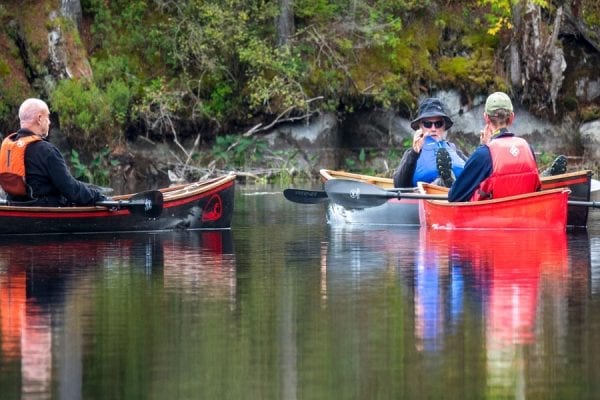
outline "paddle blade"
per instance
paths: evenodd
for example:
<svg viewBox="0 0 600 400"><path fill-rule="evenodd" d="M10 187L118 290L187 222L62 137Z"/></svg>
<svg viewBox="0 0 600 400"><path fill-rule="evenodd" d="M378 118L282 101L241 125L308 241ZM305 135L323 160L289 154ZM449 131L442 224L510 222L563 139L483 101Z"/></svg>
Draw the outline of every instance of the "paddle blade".
<svg viewBox="0 0 600 400"><path fill-rule="evenodd" d="M134 195L128 200L106 200L97 202L96 205L107 207L113 209L120 209L125 208L129 210L132 214L139 215L149 218L157 218L162 214L163 204L163 193L157 190L152 190L138 193Z"/></svg>
<svg viewBox="0 0 600 400"><path fill-rule="evenodd" d="M284 197L288 200L296 203L307 204L318 204L326 202L329 200L326 192L322 191L308 190L289 188L283 191Z"/></svg>
<svg viewBox="0 0 600 400"><path fill-rule="evenodd" d="M139 215L143 215L149 218L158 218L162 214L163 206L163 193L157 190L152 190L138 193L132 196L129 201L129 208L132 213Z"/></svg>
<svg viewBox="0 0 600 400"><path fill-rule="evenodd" d="M333 201L347 208L352 208L359 209L379 206L387 202L388 199L398 197L397 193L387 191L374 185L354 180L336 179L331 179L325 182L325 190L329 198Z"/></svg>

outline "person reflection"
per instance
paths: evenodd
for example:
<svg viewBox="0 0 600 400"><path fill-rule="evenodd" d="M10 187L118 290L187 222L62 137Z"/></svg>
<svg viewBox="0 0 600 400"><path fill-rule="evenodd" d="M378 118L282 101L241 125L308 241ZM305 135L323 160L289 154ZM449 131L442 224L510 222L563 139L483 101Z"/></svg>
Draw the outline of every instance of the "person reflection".
<svg viewBox="0 0 600 400"><path fill-rule="evenodd" d="M26 399L34 398L39 399L50 398L50 389L52 370L52 348L51 317L45 308L27 295L28 282L26 272L22 269L13 264L7 267L8 272L0 277L0 287L1 345L4 362L21 362L21 398Z"/></svg>
<svg viewBox="0 0 600 400"><path fill-rule="evenodd" d="M442 236L436 235L434 231L430 231L426 229L420 229L420 246L415 267L414 295L415 309L415 333L417 341L417 349L429 352L437 352L443 349L443 340L448 325L456 326L463 313L463 294L464 280L461 265L453 265L451 257L451 243Z"/></svg>
<svg viewBox="0 0 600 400"><path fill-rule="evenodd" d="M517 231L495 232L453 232L452 239L454 252L459 260L470 267L470 272L474 278L474 292L481 300L485 332L485 339L488 381L488 389L493 396L514 395L525 398L526 382L526 369L527 363L525 347L534 344L543 331L536 322L545 319L551 320L552 316L544 316L539 300L543 289L565 286L559 282L567 276L568 264L566 235L564 231ZM515 382L522 383L515 386Z"/></svg>
<svg viewBox="0 0 600 400"><path fill-rule="evenodd" d="M13 397L24 399L50 399L57 392L60 398L80 398L82 387L82 333L80 316L72 311L82 308L90 297L78 292L69 291L67 287L80 288L87 274L106 259L116 258L110 253L112 241L90 239L78 240L61 237L40 239L36 242L26 242L21 238L13 240L5 237L0 245L0 348L2 352L0 358L4 372L20 376L20 382L14 381ZM119 256L128 254L133 243L124 241L114 248ZM7 389L4 385L0 398L4 398ZM74 280L78 282L68 286Z"/></svg>

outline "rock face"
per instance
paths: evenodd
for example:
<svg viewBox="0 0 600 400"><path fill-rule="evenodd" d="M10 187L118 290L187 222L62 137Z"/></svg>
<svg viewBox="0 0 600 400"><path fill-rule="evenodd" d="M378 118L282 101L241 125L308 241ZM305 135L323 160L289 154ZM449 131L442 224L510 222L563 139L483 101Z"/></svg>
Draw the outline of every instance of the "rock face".
<svg viewBox="0 0 600 400"><path fill-rule="evenodd" d="M330 114L321 115L308 125L291 125L275 129L268 137L272 146L278 149L294 148L298 150L296 164L316 170L320 168L343 168L343 155L349 152L358 153L361 149L383 151L393 148L402 150L404 142L410 142L414 131L410 127L410 119L401 117L390 111L368 111L347 115L343 121L337 122L334 116ZM576 154L583 150L583 157L590 160L600 160L600 121L587 123L578 128L576 124L566 121L561 124L551 124L532 115L523 108L516 106L515 111L516 117L511 129L517 134L530 142L537 153L563 154ZM484 97L478 98L469 108L461 106L459 93L452 91L433 93L433 96L442 98L454 123L447 137L468 152L479 144L479 133L483 126Z"/></svg>
<svg viewBox="0 0 600 400"><path fill-rule="evenodd" d="M579 132L583 149L583 159L597 167L600 162L600 121L596 121L585 123L580 127Z"/></svg>
<svg viewBox="0 0 600 400"><path fill-rule="evenodd" d="M318 173L319 166L336 165L339 163L339 156L336 150L339 146L339 123L335 115L331 113L317 115L309 124L297 124L283 125L278 127L269 133L265 138L273 149L280 150L295 150L295 156L293 160L295 168L305 170L309 170L314 174Z"/></svg>
<svg viewBox="0 0 600 400"><path fill-rule="evenodd" d="M67 18L75 22L78 27L80 26L82 18L82 11L81 4L79 0L61 0L60 9L62 15Z"/></svg>

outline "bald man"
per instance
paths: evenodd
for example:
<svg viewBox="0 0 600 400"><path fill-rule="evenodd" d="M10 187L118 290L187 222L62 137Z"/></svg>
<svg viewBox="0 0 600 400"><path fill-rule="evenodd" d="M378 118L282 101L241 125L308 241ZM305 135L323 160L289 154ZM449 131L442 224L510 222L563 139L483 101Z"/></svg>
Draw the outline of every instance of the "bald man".
<svg viewBox="0 0 600 400"><path fill-rule="evenodd" d="M99 191L77 180L72 176L60 151L47 140L50 124L50 112L48 106L44 101L34 98L29 98L23 102L19 109L20 129L3 140L0 150L0 184L7 193L9 201L35 206L53 206L92 205L99 201L106 199Z"/></svg>

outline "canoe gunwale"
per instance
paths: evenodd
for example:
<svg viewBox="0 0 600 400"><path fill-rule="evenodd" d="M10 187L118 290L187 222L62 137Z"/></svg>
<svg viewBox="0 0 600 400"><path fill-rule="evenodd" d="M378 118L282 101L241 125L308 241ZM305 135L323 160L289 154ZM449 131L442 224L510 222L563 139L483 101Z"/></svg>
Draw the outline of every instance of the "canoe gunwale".
<svg viewBox="0 0 600 400"><path fill-rule="evenodd" d="M461 207L467 207L471 208L479 206L483 206L513 202L534 197L541 197L551 195L555 193L560 193L566 191L570 194L571 190L567 187L561 187L561 188L542 190L543 191L534 192L512 196L494 199L475 201L477 202L450 202L446 200L424 200L431 203L442 206ZM439 191L435 185L419 182L418 185L420 192L424 194L439 194ZM428 189L433 186L433 190Z"/></svg>
<svg viewBox="0 0 600 400"><path fill-rule="evenodd" d="M161 231L179 229L230 229L233 212L236 175L230 174L202 181L160 189L166 193L163 197L163 212L157 219L133 214L127 207L114 209L102 206L47 207L0 205L0 235L82 233L140 231ZM113 196L111 200L128 200L133 194Z"/></svg>
<svg viewBox="0 0 600 400"><path fill-rule="evenodd" d="M235 180L235 175L228 175L224 177L211 179L208 183L200 181L182 185L173 191L173 188L163 188L158 190L165 194L163 198L164 204L163 208L168 208L170 203L178 200L192 198L196 195L200 194L204 194L213 189L220 189L226 184ZM62 207L17 206L15 205L0 205L0 216L3 211L19 211L32 214L39 213L54 213L58 214L67 213L80 213L101 212L106 211L109 215L119 211L124 211L129 212L125 209L119 210L112 210L108 207L102 206L84 206ZM111 200L127 200L135 194L126 194L111 197Z"/></svg>

